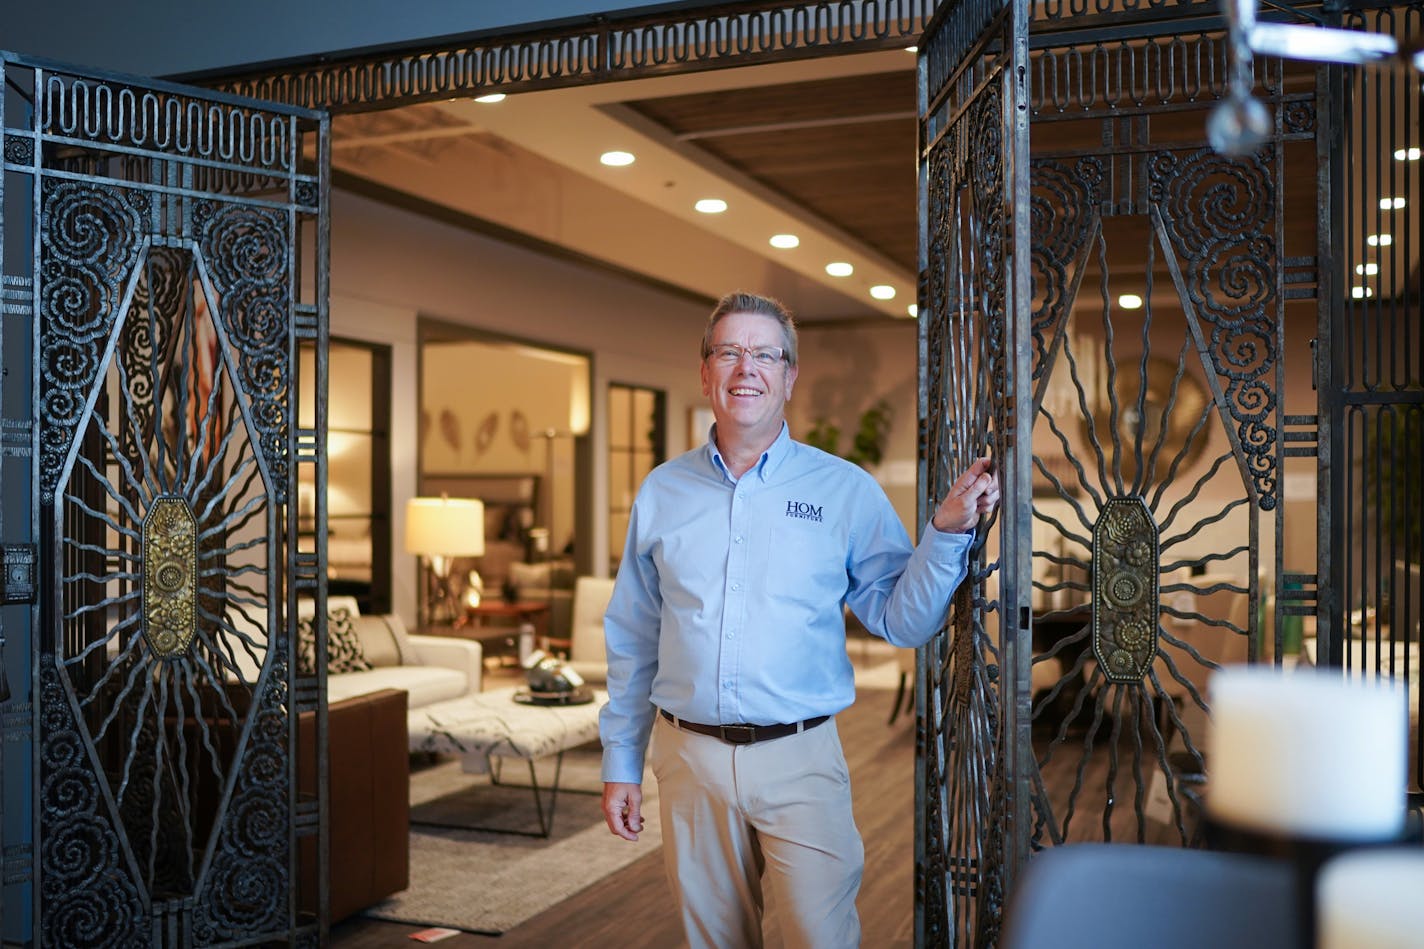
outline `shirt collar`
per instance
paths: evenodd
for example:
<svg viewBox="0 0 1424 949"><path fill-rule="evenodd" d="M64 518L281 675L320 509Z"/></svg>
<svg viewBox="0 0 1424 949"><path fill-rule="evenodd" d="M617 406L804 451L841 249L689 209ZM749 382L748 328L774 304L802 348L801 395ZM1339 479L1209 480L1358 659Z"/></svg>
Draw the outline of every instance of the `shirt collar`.
<svg viewBox="0 0 1424 949"><path fill-rule="evenodd" d="M755 472L763 483L767 482L789 455L792 450L792 441L790 437L788 425L784 422L776 439L762 454L759 460L747 473ZM724 461L717 446L715 437L716 429L715 423L709 431L707 449L711 462L727 479L735 481Z"/></svg>

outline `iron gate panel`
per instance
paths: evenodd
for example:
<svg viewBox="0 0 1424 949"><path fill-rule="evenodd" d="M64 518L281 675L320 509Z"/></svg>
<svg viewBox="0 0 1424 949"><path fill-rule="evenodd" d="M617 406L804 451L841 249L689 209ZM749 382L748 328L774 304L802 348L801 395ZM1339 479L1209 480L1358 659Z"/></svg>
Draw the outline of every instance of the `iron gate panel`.
<svg viewBox="0 0 1424 949"><path fill-rule="evenodd" d="M298 757L324 758L323 666L295 669L297 597L325 598L320 550L299 552L293 478L307 465L324 499L325 396L316 396L314 429L298 428L297 347L313 346L318 354L312 392L325 393L327 124L324 115L128 77L92 75L4 55L5 341L27 338L26 390L5 389L0 406L6 432L5 481L32 485L27 510L6 493L4 537L20 537L37 550L35 606L5 615L10 644L28 641L31 676L12 699L28 716L5 716L7 810L31 811L26 834L5 821L7 909L28 889L37 945L209 945L318 942L325 936L325 867L318 867L317 892L299 893L298 839L312 837L324 853L324 768L315 788L297 788ZM317 746L298 748L296 723L302 712L317 716ZM14 799L16 767L30 770L31 802ZM29 747L29 762L19 762L13 747ZM6 375L20 364L6 348ZM21 936L12 913L5 936Z"/></svg>
<svg viewBox="0 0 1424 949"><path fill-rule="evenodd" d="M920 183L921 218L919 327L923 434L919 520L923 523L956 476L977 456L991 453L1000 472L1004 509L983 527L971 554L971 576L956 595L945 630L917 655L916 945L993 944L1004 900L1019 862L1013 829L1027 821L1027 798L1014 793L1014 780L1027 769L1028 704L1013 691L1013 669L1028 662L1017 633L1028 555L1022 527L1013 528L1027 494L1027 412L1027 349L1013 315L1028 297L1027 257L1017 252L1027 227L1027 40L1028 4L998 0L973 0L942 11L922 39L919 88L921 124Z"/></svg>
<svg viewBox="0 0 1424 949"><path fill-rule="evenodd" d="M1014 100L1001 71L1013 42L1000 5L969 1L944 12L922 44L921 394L927 455L922 502L929 504L978 443L991 442L1002 463L1006 502L971 592L962 593L945 634L921 655L917 762L917 943L994 943L1004 895L1031 850L1080 839L1196 844L1210 671L1224 661L1280 661L1299 647L1300 617L1321 617L1321 653L1327 663L1346 610L1318 580L1335 572L1359 616L1402 583L1419 556L1417 534L1398 533L1350 562L1363 581L1350 581L1330 551L1359 548L1370 527L1344 531L1340 511L1381 520L1418 507L1419 302L1406 265L1397 268L1392 305L1343 307L1346 273L1360 258L1337 255L1343 218L1341 128L1361 94L1332 89L1329 70L1256 58L1257 91L1275 118L1266 146L1247 159L1222 158L1205 143L1206 112L1227 92L1225 33L1213 3L1035 4L1032 14L1026 109L1032 126L1031 172L1016 182L1005 174L1015 129L994 108ZM1338 376L1361 380L1355 406L1335 402L1316 371L1315 340L1321 339ZM1388 100L1413 102L1414 124L1389 140L1401 149L1416 141L1419 90L1394 87ZM1417 588L1388 606L1394 620L1418 617ZM1031 289L1014 297L1013 262L1028 261ZM1329 343L1343 325L1356 341L1346 357ZM1027 210L1031 226L1005 227Z"/></svg>

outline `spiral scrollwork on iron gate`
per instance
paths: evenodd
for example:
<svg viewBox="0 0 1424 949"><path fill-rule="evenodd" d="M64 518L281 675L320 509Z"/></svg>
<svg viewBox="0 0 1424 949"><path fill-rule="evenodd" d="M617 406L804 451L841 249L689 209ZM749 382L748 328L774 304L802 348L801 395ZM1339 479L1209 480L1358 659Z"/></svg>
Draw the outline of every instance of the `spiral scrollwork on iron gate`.
<svg viewBox="0 0 1424 949"><path fill-rule="evenodd" d="M38 387L33 394L40 610L46 624L30 637L40 678L31 688L37 761L33 864L22 874L8 839L6 884L36 884L35 941L53 946L244 945L263 940L312 945L322 934L320 918L300 916L298 904L323 905L324 892L301 892L295 838L321 838L317 804L297 805L295 716L322 708L314 677L290 670L289 597L317 594L316 557L297 551L288 486L299 465L320 468L317 448L298 454L293 354L304 344L318 352L312 392L324 391L325 302L297 285L298 261L324 266L325 236L319 169L326 160L326 127L317 114L206 98L198 91L87 77L0 53L8 90L36 107L5 112L4 149L10 175L33 176L35 235L33 349ZM302 137L313 132L318 162L298 170ZM13 262L6 258L7 319L15 304ZM301 433L303 445L325 444L320 422ZM298 246L295 235L314 225L314 249Z"/></svg>

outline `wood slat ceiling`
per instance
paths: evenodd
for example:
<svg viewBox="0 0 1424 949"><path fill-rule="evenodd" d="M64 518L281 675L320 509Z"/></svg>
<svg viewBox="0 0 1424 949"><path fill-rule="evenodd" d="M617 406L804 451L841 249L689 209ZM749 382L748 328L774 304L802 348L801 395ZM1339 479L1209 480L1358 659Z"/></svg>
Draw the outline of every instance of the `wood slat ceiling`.
<svg viewBox="0 0 1424 949"><path fill-rule="evenodd" d="M833 224L911 272L917 271L915 72L905 71L629 101L624 105Z"/></svg>

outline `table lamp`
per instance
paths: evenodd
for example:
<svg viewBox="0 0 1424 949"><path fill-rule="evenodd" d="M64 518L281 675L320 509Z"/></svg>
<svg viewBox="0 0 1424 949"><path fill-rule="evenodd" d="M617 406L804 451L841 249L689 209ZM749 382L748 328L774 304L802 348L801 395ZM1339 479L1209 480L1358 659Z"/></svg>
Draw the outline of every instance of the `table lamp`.
<svg viewBox="0 0 1424 949"><path fill-rule="evenodd" d="M450 588L452 559L456 557L477 557L484 555L484 509L481 500L443 497L411 497L406 506L405 550L424 558L430 570L431 586L426 611L427 623L452 623L458 615L458 600Z"/></svg>

